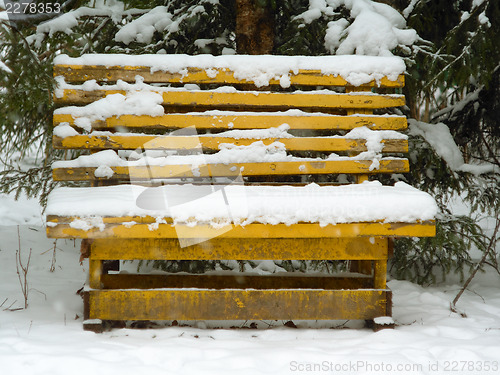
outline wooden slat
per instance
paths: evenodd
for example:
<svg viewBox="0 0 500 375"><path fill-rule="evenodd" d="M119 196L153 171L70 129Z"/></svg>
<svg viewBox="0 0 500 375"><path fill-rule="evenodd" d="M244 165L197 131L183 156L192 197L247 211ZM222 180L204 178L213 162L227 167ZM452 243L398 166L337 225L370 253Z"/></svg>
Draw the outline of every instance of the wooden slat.
<svg viewBox="0 0 500 375"><path fill-rule="evenodd" d="M92 259L109 260L133 260L137 259L148 260L215 260L236 259L255 260L270 259L293 260L326 260L387 259L388 255L387 238L371 238L365 237L361 238L242 238L227 239L221 238L212 238L199 244L185 247L181 247L177 238L125 239L101 239L92 241L91 254Z"/></svg>
<svg viewBox="0 0 500 375"><path fill-rule="evenodd" d="M135 82L137 74L144 78L144 82L149 83L159 82L166 83L190 83L207 84L211 83L228 84L253 84L254 82L250 80L241 80L234 77L234 73L225 69L213 69L209 77L205 69L187 68L187 74L174 73L159 71L151 73L151 67L131 66L110 66L112 67L93 65L54 65L54 76L63 76L66 82L82 82L88 80L94 79L100 82L111 82L119 79L128 82ZM317 70L299 70L297 75L290 71L289 79L292 85L333 86L348 86L349 84L342 76L326 75ZM398 88L404 86L404 75L400 75L396 80L391 80L384 76L379 82L372 81L362 85L365 87L379 87ZM280 85L280 81L276 79L271 79L269 85Z"/></svg>
<svg viewBox="0 0 500 375"><path fill-rule="evenodd" d="M343 276L309 276L287 275L283 274L270 276L268 275L248 275L244 274L236 275L179 275L175 274L161 275L115 274L102 275L102 289L142 289L165 288L191 288L214 289L323 289L327 290L342 289L362 289L373 288L373 278L359 275Z"/></svg>
<svg viewBox="0 0 500 375"><path fill-rule="evenodd" d="M198 129L266 129L272 127L277 127L285 123L289 125L291 129L322 130L351 130L358 127L366 126L373 130L403 130L407 128L407 121L405 116L351 116L317 115L294 116L280 115L249 115L232 113L225 115L207 115L201 113L179 114L168 114L161 116L147 116L123 115L119 117L111 117L104 120L95 120L92 124L93 128L104 129L112 129L116 127L145 128L184 128L193 126ZM74 125L74 118L69 114L54 114L53 121L55 126L65 122Z"/></svg>
<svg viewBox="0 0 500 375"><path fill-rule="evenodd" d="M103 230L96 228L89 229L88 231L71 227L69 223L56 224L51 220L51 224L47 225L47 237L52 238L87 238L100 239L107 238L111 239L152 238L171 238L202 239L198 242L218 237L223 238L333 238L374 237L378 236L391 237L434 237L436 231L434 222L430 221L415 223L351 223L321 226L317 223L302 223L288 226L284 224L270 225L254 223L243 227L230 225L216 229L207 224L199 224L195 227L184 225L157 224L157 230L146 224L129 225L126 221L122 224L107 224Z"/></svg>
<svg viewBox="0 0 500 375"><path fill-rule="evenodd" d="M193 91L178 90L174 91L159 92L162 96L164 105L214 108L223 109L243 107L247 109L253 108L286 110L293 108L316 109L316 110L338 108L342 109L349 108L370 108L374 109L401 106L405 104L405 99L404 95L365 94L361 93L353 94L335 94L292 93L274 92L237 92ZM88 104L112 94L120 94L125 95L128 91L120 90L103 90L87 91L79 89L63 89L61 97L54 97L54 103L59 104L69 103L80 104Z"/></svg>
<svg viewBox="0 0 500 375"><path fill-rule="evenodd" d="M407 159L381 159L379 168L370 171L371 160L336 160L314 161L294 161L259 163L244 163L212 164L200 165L195 168L189 165L144 166L130 167L109 167L114 171L113 179L126 179L143 180L177 178L219 177L230 176L238 176L241 171L241 176L282 175L334 174L356 174L360 173L371 174L396 173L405 173L409 171L409 164ZM97 167L77 167L73 168L53 168L53 180L58 181L79 181L106 180L106 178L97 178L94 173Z"/></svg>
<svg viewBox="0 0 500 375"><path fill-rule="evenodd" d="M365 139L346 139L326 137L307 137L263 139L238 139L226 137L190 136L192 137L182 136L134 135L126 135L114 134L112 135L79 135L62 138L53 136L53 147L57 149L113 149L117 150L142 148L150 150L170 149L179 150L191 150L201 148L210 151L219 151L219 144L228 143L238 146L247 146L260 141L267 145L277 141L284 144L288 151L323 151L327 152L346 151L362 152L367 150ZM398 152L403 153L408 152L408 141L403 139L381 140L384 146L381 152Z"/></svg>
<svg viewBox="0 0 500 375"><path fill-rule="evenodd" d="M278 290L188 290L168 290L89 290L89 319L116 320L247 320L251 319L264 320L301 320L370 319L387 315L387 304L390 292L385 290L319 290L315 289L305 290L298 289Z"/></svg>

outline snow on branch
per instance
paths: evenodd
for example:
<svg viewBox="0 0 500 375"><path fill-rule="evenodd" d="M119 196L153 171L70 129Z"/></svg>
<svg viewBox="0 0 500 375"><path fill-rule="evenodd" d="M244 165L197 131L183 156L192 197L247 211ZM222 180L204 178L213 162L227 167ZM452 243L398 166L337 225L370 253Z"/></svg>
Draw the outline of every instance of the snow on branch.
<svg viewBox="0 0 500 375"><path fill-rule="evenodd" d="M73 28L77 26L82 18L87 17L107 17L111 19L116 23L120 23L124 17L140 14L146 11L142 9L133 9L125 10L125 6L123 2L116 0L109 1L101 0L95 0L95 7L87 7L83 6L65 13L58 17L50 20L39 25L36 29L36 33L28 37L27 39L30 43L34 43L36 47L40 47L42 42L46 35L51 36L58 32L63 32L69 35L73 32Z"/></svg>
<svg viewBox="0 0 500 375"><path fill-rule="evenodd" d="M500 169L496 166L490 163L473 164L465 163L463 155L454 140L447 125L443 123L431 124L414 120L415 119L408 119L410 134L423 137L440 157L445 161L450 169L455 172L466 172L471 173L477 176L482 174L491 173L500 173Z"/></svg>
<svg viewBox="0 0 500 375"><path fill-rule="evenodd" d="M336 12L342 6L348 10L353 21L341 18L328 23L325 39L325 47L330 53L343 55L352 54L383 56L391 56L393 50L399 46L410 46L417 41L418 36L415 30L406 28L406 19L396 10L388 5L367 0L310 0L308 10L295 18L309 24L323 16L330 17L341 14Z"/></svg>

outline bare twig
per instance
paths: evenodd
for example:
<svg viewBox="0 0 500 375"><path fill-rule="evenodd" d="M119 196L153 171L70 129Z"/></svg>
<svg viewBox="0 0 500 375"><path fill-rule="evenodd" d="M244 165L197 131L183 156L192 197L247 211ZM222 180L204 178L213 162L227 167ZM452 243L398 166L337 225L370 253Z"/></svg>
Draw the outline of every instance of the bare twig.
<svg viewBox="0 0 500 375"><path fill-rule="evenodd" d="M494 245L497 241L496 237L498 232L500 228L500 218L497 218L495 228L493 233L489 244L482 258L479 262L476 267L452 302L450 306L451 311L457 313L456 304L475 276L477 272L481 269L482 265L485 263L488 256L492 250Z"/></svg>
<svg viewBox="0 0 500 375"><path fill-rule="evenodd" d="M4 311L15 311L19 309L11 309L11 308L17 301L16 299L15 301L11 303L8 307L3 310Z"/></svg>
<svg viewBox="0 0 500 375"><path fill-rule="evenodd" d="M31 288L29 289L30 291L33 290L43 295L45 299L46 302L47 298L47 295L43 292L35 288Z"/></svg>
<svg viewBox="0 0 500 375"><path fill-rule="evenodd" d="M22 293L24 297L25 304L24 308L26 309L28 306L28 297L29 291L28 278L27 278L29 270L30 261L31 259L32 250L30 247L30 250L26 265L23 264L21 253L21 243L19 226L17 227L18 235L18 250L16 250L16 269L21 288Z"/></svg>
<svg viewBox="0 0 500 375"><path fill-rule="evenodd" d="M55 271L56 259L56 251L57 249L61 250L61 249L57 247L57 240L58 239L54 240L53 247L50 248L42 253L42 255L46 254L47 252L52 251L52 256L51 265L49 269L50 272L54 272Z"/></svg>

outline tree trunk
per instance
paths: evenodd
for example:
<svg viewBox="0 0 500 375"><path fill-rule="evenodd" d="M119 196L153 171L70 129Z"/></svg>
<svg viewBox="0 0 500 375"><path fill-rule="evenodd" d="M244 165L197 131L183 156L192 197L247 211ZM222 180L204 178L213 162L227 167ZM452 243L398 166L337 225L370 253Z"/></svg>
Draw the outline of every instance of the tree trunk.
<svg viewBox="0 0 500 375"><path fill-rule="evenodd" d="M274 16L272 10L269 6L263 7L256 4L256 0L236 0L236 37L237 53L254 55L263 54L272 54L274 43Z"/></svg>

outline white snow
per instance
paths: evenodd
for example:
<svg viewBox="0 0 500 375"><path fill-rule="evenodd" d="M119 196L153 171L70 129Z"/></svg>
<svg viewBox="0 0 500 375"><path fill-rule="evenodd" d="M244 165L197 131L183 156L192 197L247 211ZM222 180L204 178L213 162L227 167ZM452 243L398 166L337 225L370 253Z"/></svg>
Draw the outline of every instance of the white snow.
<svg viewBox="0 0 500 375"><path fill-rule="evenodd" d="M142 77L138 75L135 83L130 83L118 80L116 84L106 85L100 85L94 80L90 80L80 85L71 84L67 84L62 76L56 77L57 87L54 92L57 97L63 97L65 89L89 91L97 91L101 90L108 91L125 91L127 96L121 99L124 95L120 93L110 94L105 97L94 102L96 108L101 108L108 107L108 102L107 97L120 95L113 99L116 104L116 109L114 106L109 109L105 110L105 113L113 114L120 113L122 108L126 109L124 114L150 114L156 116L163 114L159 103L161 103L162 93L171 92L185 92L186 88L172 87L161 87L144 83ZM201 92L234 93L239 92L247 95L251 94L257 96L272 96L273 92L251 91L238 91L235 87L229 86L224 86L211 90L198 90L197 86L189 84L186 91L193 92ZM362 92L338 93L332 90L326 89L310 91L295 90L289 95L299 94L303 95L348 96L365 95L380 96L380 94L368 91ZM83 114L88 112L88 107L73 107L69 106L62 109L56 113L79 113ZM369 80L365 82L366 74L353 72L350 77L352 82L359 82L356 85L371 81ZM404 98L404 95L398 94L384 94L383 97ZM129 97L130 108L123 102ZM149 94L149 101L145 101L148 95L141 98L141 94ZM383 78L383 76L378 76L377 80ZM256 82L257 87L262 85ZM397 78L397 75L392 78Z"/></svg>
<svg viewBox="0 0 500 375"><path fill-rule="evenodd" d="M14 194L6 194L0 193L0 226L19 225L42 225L43 221L41 215L42 209L39 205L37 199L30 199L23 195L20 196L18 200L14 200ZM0 249L1 251L1 244Z"/></svg>
<svg viewBox="0 0 500 375"><path fill-rule="evenodd" d="M436 204L431 196L400 181L393 186L383 186L376 181L361 184L342 186L319 186L313 183L303 187L281 186L225 186L224 190L228 203L226 204L221 191L209 186L189 185L169 185L153 188L131 185L85 188L56 188L49 197L46 214L53 215L90 217L111 216L124 216L147 215L155 217L172 217L176 223L189 222L191 226L198 222L209 222L213 225L231 219L242 226L250 223L285 224L289 225L300 222L320 223L322 225L341 223L382 221L387 222L411 222L434 219L438 211Z"/></svg>
<svg viewBox="0 0 500 375"><path fill-rule="evenodd" d="M92 218L78 219L74 220L70 223L70 227L75 229L79 229L87 231L92 228L99 228L101 231L104 230L105 226L101 217L93 217Z"/></svg>
<svg viewBox="0 0 500 375"><path fill-rule="evenodd" d="M184 13L173 12L174 14L168 12L167 7L163 6L158 6L148 11L147 13L123 26L115 35L115 40L127 44L136 41L140 43L151 43L154 32L166 33L165 39L168 39L171 33L179 32L180 24L187 18L200 13L205 13L205 8L201 5L193 5Z"/></svg>
<svg viewBox="0 0 500 375"><path fill-rule="evenodd" d="M413 11L415 6L417 5L420 0L411 0L407 7L404 9L402 13L405 18L408 18L409 16Z"/></svg>
<svg viewBox="0 0 500 375"><path fill-rule="evenodd" d="M335 51L340 45L343 37L348 26L349 26L349 22L345 19L341 18L341 19L334 21L330 21L327 26L325 37L325 48L331 52Z"/></svg>
<svg viewBox="0 0 500 375"><path fill-rule="evenodd" d="M11 70L4 62L0 61L0 70L2 70L10 73L11 71Z"/></svg>
<svg viewBox="0 0 500 375"><path fill-rule="evenodd" d="M164 110L161 104L163 99L160 93L145 90L139 91L134 91L128 92L124 95L119 93L115 94L110 94L103 98L82 107L72 106L59 108L54 111L55 114L71 114L75 119L80 117L80 121L75 122L76 125L81 127L86 130L90 131L90 125L92 121L99 120L103 120L109 117L125 115L129 114L140 115L160 116L164 114ZM61 84L57 90L64 86ZM93 87L88 89L93 91Z"/></svg>
<svg viewBox="0 0 500 375"><path fill-rule="evenodd" d="M380 325L390 325L395 324L395 323L392 317L386 316L382 316L384 317L378 317L374 319L374 323Z"/></svg>
<svg viewBox="0 0 500 375"><path fill-rule="evenodd" d="M283 327L283 321L180 322L180 326L154 329L117 329L100 334L83 331L83 302L75 292L85 284L88 263L79 264L79 241L58 240L55 252L55 271L49 271L52 262L54 241L46 238L43 226L20 226L22 254L24 260L32 247L32 257L28 278L31 289L28 310L16 310L24 305L15 266L15 251L18 247L17 228L13 226L0 226L0 305L0 353L2 374L26 374L77 375L115 373L135 375L139 373L183 375L188 374L246 375L303 373L378 374L386 373L424 375L450 373L445 370L456 364L470 366L471 370L453 372L463 374L498 374L500 345L500 276L490 269L486 274L479 274L459 301L458 308L467 314L466 318L449 311L449 304L460 288L458 277L445 284L425 288L406 281L390 280L388 285L393 291L393 317L397 328L376 333L362 327L362 321L293 321L300 329ZM9 218L1 217L0 221L16 221L17 211L12 211ZM259 329L228 329L232 327L247 327L254 322ZM381 366L390 367L391 371L380 371ZM313 366L326 370L313 372ZM270 263L264 263L260 268L267 269ZM488 366L492 371L479 370Z"/></svg>
<svg viewBox="0 0 500 375"><path fill-rule="evenodd" d="M345 136L339 138L358 139L366 139L367 141L368 148L370 148L369 143L372 142L377 143L384 139L408 139L408 136L404 134L397 131L387 130L380 130L374 131L365 126L351 129Z"/></svg>
<svg viewBox="0 0 500 375"><path fill-rule="evenodd" d="M97 17L109 17L113 22L118 23L122 21L122 19L131 15L143 13L143 9L124 9L125 5L122 1L112 0L94 0L92 8L83 6L77 8L63 13L57 17L44 22L37 26L35 34L31 35L27 38L28 42L33 43L38 47L40 47L46 34L50 36L58 32L63 32L70 35L73 31L72 28L76 26L81 19L88 16Z"/></svg>
<svg viewBox="0 0 500 375"><path fill-rule="evenodd" d="M483 25L486 25L487 27L491 27L491 24L488 17L486 15L486 11L484 11L480 13L478 17L478 21Z"/></svg>
<svg viewBox="0 0 500 375"><path fill-rule="evenodd" d="M384 146L381 140L388 139L407 139L407 135L394 131L386 130L378 131L374 131L365 126L363 126L352 130L342 138L355 139L365 139L366 143L367 151L362 152L353 158L359 160L372 160L372 163L370 167L370 171L379 168L379 163L383 158L381 153Z"/></svg>
<svg viewBox="0 0 500 375"><path fill-rule="evenodd" d="M167 12L167 8L163 6L159 6L152 9L147 13L122 27L115 35L115 40L127 44L135 40L140 43L150 43L152 39L153 35L156 31L164 31L167 27L174 28L178 26L172 19L173 15Z"/></svg>
<svg viewBox="0 0 500 375"><path fill-rule="evenodd" d="M215 69L229 69L237 79L252 81L259 87L267 85L271 79L283 80L284 87L288 84L287 77L292 73L296 74L301 69L317 70L326 75L341 76L354 86L358 86L373 80L379 81L382 77L386 76L394 80L405 71L405 64L401 58L393 56L275 56L226 55L222 56L202 55L189 56L180 54L170 55L165 54L145 55L101 54L89 54L76 58L72 58L66 55L59 55L54 59L54 64L121 66L142 66L149 67L151 71L186 72L188 68L197 68L211 71Z"/></svg>
<svg viewBox="0 0 500 375"><path fill-rule="evenodd" d="M298 157L288 154L285 144L278 139L294 137L287 132L290 127L285 123L278 127L265 129L239 130L231 130L217 134L205 135L205 137L227 137L237 139L253 139L257 140L249 145L237 145L230 143L220 143L218 152L211 154L198 153L189 155L179 155L173 150L167 152L150 150L120 156L116 151L106 150L87 155L82 155L73 160L56 161L52 164L52 168L63 168L96 167L101 168L96 171L96 176L110 178L113 174L109 167L118 166L127 167L141 166L192 165L196 176L199 176L198 166L209 164L247 163L270 162L297 161L303 162L310 161L339 160L372 160L370 170L378 169L381 160L398 160L394 157L382 157L383 139L407 139L407 136L395 131L374 131L365 126L353 129L344 136L331 136L331 138L342 139L362 139L366 140L367 151L354 156L342 156L332 153L324 158L319 157L313 158ZM62 124L55 128L55 134L63 137L75 135L76 131L67 124ZM112 133L96 131L87 135L107 136ZM268 145L258 140L266 138L277 139ZM102 117L97 111L93 117ZM81 122L75 121L76 125L83 127ZM90 127L90 123L84 123L85 127ZM196 140L196 133L190 135ZM82 112L86 113L87 109L83 108ZM76 120L86 120L83 117Z"/></svg>
<svg viewBox="0 0 500 375"><path fill-rule="evenodd" d="M473 0L472 3L472 9L473 9L480 6L484 3L485 0Z"/></svg>
<svg viewBox="0 0 500 375"><path fill-rule="evenodd" d="M75 125L87 131L91 131L91 125L93 121L100 120L115 116L118 117L128 114L156 116L161 116L165 114L163 108L160 104L162 100L160 93L148 91L130 91L127 95L117 94L111 94L105 97L87 105L79 107L75 106L68 106L55 109L54 114L70 114L75 120ZM286 111L264 112L260 112L213 110L198 112L190 112L185 115L192 116L209 116L213 117L215 127L220 116L234 116L235 119L240 116L292 116L297 117L301 116L305 117L316 116L329 117L334 121L345 116L334 115L318 112L305 112L298 109L290 109ZM382 115L354 114L350 117L357 117L361 116L374 119L382 117L402 117L395 115ZM70 130L66 127L62 127L60 135L70 136ZM259 138L259 136L250 136L246 138ZM158 88L149 86L150 89L158 90ZM232 128L231 123L227 125ZM68 88L72 86L67 85ZM387 135L390 133L383 133Z"/></svg>
<svg viewBox="0 0 500 375"><path fill-rule="evenodd" d="M180 326L154 329L117 329L100 334L83 331L83 301L75 292L86 284L88 261L80 265L80 240L56 240L46 238L41 209L36 200L14 201L13 195L0 195L0 368L2 374L23 374L78 375L115 373L135 375L139 373L180 375L189 374L245 375L306 373L316 373L306 370L324 366L317 373L384 373L375 369L391 366L391 373L405 373L418 375L445 374L452 365L464 363L472 368L471 374L496 373L499 367L500 337L500 276L490 268L477 276L458 303L459 310L467 314L466 318L449 311L449 305L460 288L459 276L450 274L448 283L430 287L422 287L406 281L390 280L387 285L393 292L393 317L397 328L376 333L362 327L363 321L293 321L300 329L283 327L284 321L220 321L178 322ZM28 276L29 288L28 309L22 309L24 302L16 272L15 252L19 248L16 224L20 224L21 253L24 264L31 248L32 254ZM268 261L259 262L256 269L245 269L255 273L273 273L282 271L281 267ZM99 217L85 219L80 225L100 226ZM125 271L135 272L135 264L122 264ZM229 327L248 327L254 322L259 329L229 329ZM486 372L478 370L487 366L493 370Z"/></svg>
<svg viewBox="0 0 500 375"><path fill-rule="evenodd" d="M314 158L298 157L288 154L284 143L275 141L267 145L262 141L256 141L248 145L237 145L230 143L223 143L219 145L219 152L211 154L176 155L172 152L164 153L158 153L153 150L147 150L143 153L130 155L128 159L122 158L113 150L100 151L90 155L82 155L73 160L56 161L52 163L52 169L63 168L94 167L106 166L110 167L117 166L125 167L148 166L187 165L193 165L195 169L202 165L211 164L250 163L296 161L304 162L309 161L342 160L371 160L373 163L370 170L377 169L381 160L403 160L396 157L382 157L378 150L383 146L378 140L378 135L367 140L368 151L362 152L355 156L342 156L332 153L325 158L318 157Z"/></svg>
<svg viewBox="0 0 500 375"><path fill-rule="evenodd" d="M205 135L212 137L225 137L237 139L254 139L277 138L291 138L294 136L287 132L291 127L285 123L277 127L273 127L266 129L235 130L231 130L215 134L211 134Z"/></svg>
<svg viewBox="0 0 500 375"><path fill-rule="evenodd" d="M350 11L350 16L355 20L350 24L344 17L328 23L325 39L325 47L330 53L340 55L348 55L352 54L376 56L393 56L392 52L398 45L409 46L416 41L418 36L415 30L406 28L406 21L400 13L389 5L367 0L310 0L308 10L295 18L302 19L306 25L324 16L332 16L339 7L343 6Z"/></svg>
<svg viewBox="0 0 500 375"><path fill-rule="evenodd" d="M409 128L411 133L421 136L429 143L440 157L443 158L451 170L455 171L468 172L477 175L485 173L500 172L497 166L489 163L473 164L465 163L462 153L454 141L449 129L447 125L443 123L431 124L417 121L413 119L409 119Z"/></svg>
<svg viewBox="0 0 500 375"><path fill-rule="evenodd" d="M58 125L53 129L53 134L61 138L64 138L77 135L79 134L74 128L69 125L70 124L66 122Z"/></svg>
<svg viewBox="0 0 500 375"><path fill-rule="evenodd" d="M94 172L95 177L100 178L110 178L114 175L114 171L108 166L100 165Z"/></svg>

